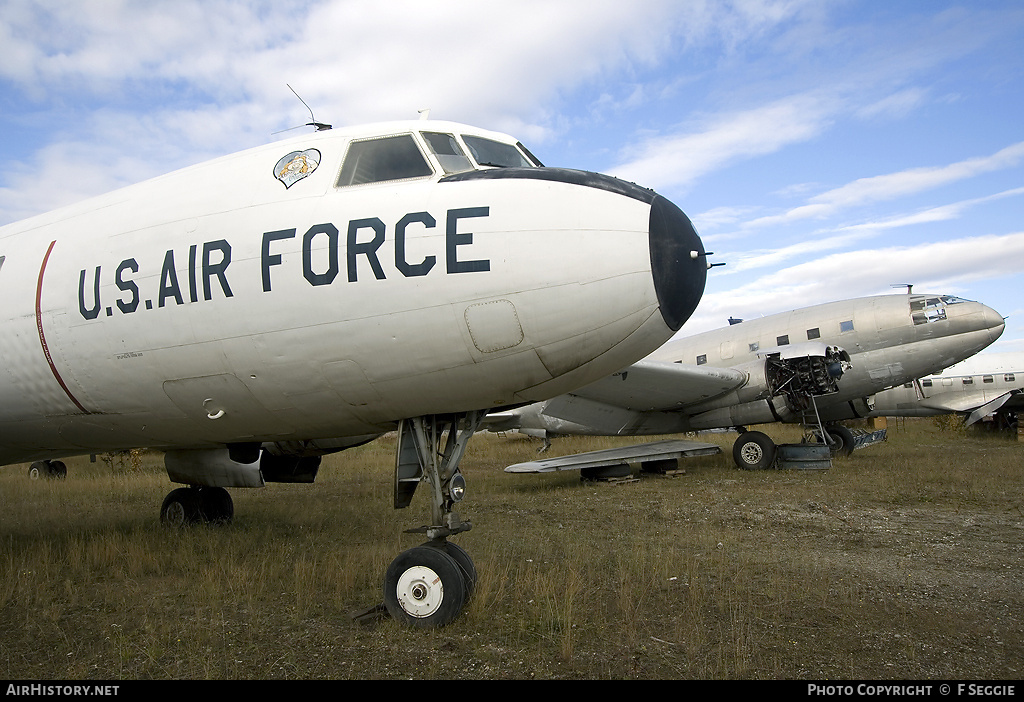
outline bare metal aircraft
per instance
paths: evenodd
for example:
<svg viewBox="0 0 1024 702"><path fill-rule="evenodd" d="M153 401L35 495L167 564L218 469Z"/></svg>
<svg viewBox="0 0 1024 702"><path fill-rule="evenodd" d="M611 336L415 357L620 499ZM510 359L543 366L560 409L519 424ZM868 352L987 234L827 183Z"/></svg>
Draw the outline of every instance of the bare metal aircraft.
<svg viewBox="0 0 1024 702"><path fill-rule="evenodd" d="M398 429L394 504L407 507L418 484L427 482L432 522L419 530L429 542L398 555L385 576L384 600L392 616L420 626L444 625L459 613L476 576L471 559L447 538L471 528L454 510L466 487L458 466L466 444L488 410L547 399L597 380L645 356L670 338L689 317L702 295L708 263L700 240L683 211L652 191L597 173L545 167L512 137L455 123L415 121L322 131L220 158L0 229L0 465L31 461L34 474L63 472L59 457L141 447L163 450L170 480L186 485L169 493L160 514L167 524L230 520L234 507L225 487L261 487L268 482L313 482L323 456Z"/></svg>
<svg viewBox="0 0 1024 702"><path fill-rule="evenodd" d="M1024 408L1024 354L1018 353L991 354L983 353L949 367L940 373L928 376L879 393L874 398L873 416L923 417L953 414L964 417L966 427L983 420L989 422L994 429L1017 431L1020 411Z"/></svg>
<svg viewBox="0 0 1024 702"><path fill-rule="evenodd" d="M746 425L779 422L817 426L835 452L852 451L854 436L837 421L871 415L871 395L949 366L985 348L1001 334L1005 322L992 308L948 295L881 295L827 303L746 321L688 337L674 339L642 361L576 391L543 402L492 415L487 421L491 431L515 430L546 438L559 435L660 435L716 428L736 428L740 434L732 449L736 465L759 470L773 465L777 446L764 432L747 430ZM541 467L549 471L554 458ZM512 472L527 471L521 465Z"/></svg>

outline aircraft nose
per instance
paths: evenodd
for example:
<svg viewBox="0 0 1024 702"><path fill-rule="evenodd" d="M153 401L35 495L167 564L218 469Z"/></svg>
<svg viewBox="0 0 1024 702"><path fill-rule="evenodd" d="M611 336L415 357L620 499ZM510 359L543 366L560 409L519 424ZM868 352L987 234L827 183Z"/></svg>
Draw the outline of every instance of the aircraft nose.
<svg viewBox="0 0 1024 702"><path fill-rule="evenodd" d="M688 217L674 203L657 194L652 201L649 224L649 240L652 276L662 316L671 330L677 331L693 313L704 292L708 266L703 244Z"/></svg>
<svg viewBox="0 0 1024 702"><path fill-rule="evenodd" d="M982 309L983 322L988 331L993 342L1002 334L1005 327L1005 320L997 311L983 304Z"/></svg>

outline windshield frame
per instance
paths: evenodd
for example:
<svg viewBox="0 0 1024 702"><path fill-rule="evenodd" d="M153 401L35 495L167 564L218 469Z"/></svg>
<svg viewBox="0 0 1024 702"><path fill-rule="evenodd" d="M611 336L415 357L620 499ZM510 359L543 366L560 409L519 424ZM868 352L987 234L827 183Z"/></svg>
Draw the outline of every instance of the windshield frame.
<svg viewBox="0 0 1024 702"><path fill-rule="evenodd" d="M535 160L526 155L525 149L520 149L518 143L512 144L487 137L471 134L461 134L462 139L474 163L481 167L513 168L532 167L537 167ZM507 158L514 154L515 159Z"/></svg>

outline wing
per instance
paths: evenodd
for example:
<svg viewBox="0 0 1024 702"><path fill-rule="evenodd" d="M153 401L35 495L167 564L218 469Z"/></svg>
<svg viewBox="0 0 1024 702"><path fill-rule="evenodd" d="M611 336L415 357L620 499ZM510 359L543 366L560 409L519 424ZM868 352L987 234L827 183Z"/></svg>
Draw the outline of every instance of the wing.
<svg viewBox="0 0 1024 702"><path fill-rule="evenodd" d="M642 361L582 388L546 401L491 415L486 420L487 429L495 432L515 429L519 432L542 437L558 435L639 435L668 434L685 431L686 410L737 390L748 382L749 374L741 369L690 365L652 361Z"/></svg>
<svg viewBox="0 0 1024 702"><path fill-rule="evenodd" d="M1008 403L1011 399L1020 400L1021 390L1015 389L999 396L993 400L977 408L969 415L965 424L968 426L980 420L984 417L995 412ZM1017 403L1010 403L1011 407ZM964 408L964 411L970 408Z"/></svg>
<svg viewBox="0 0 1024 702"><path fill-rule="evenodd" d="M721 368L703 365L699 366L651 361L641 361L621 371L573 392L573 395L605 404L636 411L671 411L702 403L743 386L749 380L746 372L732 368Z"/></svg>
<svg viewBox="0 0 1024 702"><path fill-rule="evenodd" d="M941 393L925 398L920 399L917 403L922 407L939 412L955 413L967 415L966 425L970 425L978 421L985 416L993 413L1003 407L1012 408L1024 405L1024 394L1021 389L1014 389L997 396L990 400L991 395L983 392L959 393Z"/></svg>

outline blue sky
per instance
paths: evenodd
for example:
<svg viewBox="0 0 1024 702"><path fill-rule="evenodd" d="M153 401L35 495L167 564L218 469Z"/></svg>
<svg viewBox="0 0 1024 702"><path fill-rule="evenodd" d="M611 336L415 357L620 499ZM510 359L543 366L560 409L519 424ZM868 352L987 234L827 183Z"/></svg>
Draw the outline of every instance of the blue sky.
<svg viewBox="0 0 1024 702"><path fill-rule="evenodd" d="M719 266L711 270L704 299L683 333L723 326L729 316L749 318L825 301L872 294L900 294L896 284L983 301L1008 317L1006 331L990 351L1024 351L1024 3L1013 1L693 1L353 2L101 1L2 2L0 17L0 225L219 155L289 136L272 133L310 120L308 112L286 87L290 84L313 107L317 119L337 125L418 117L417 112L515 134L546 164L607 172L655 189L687 211Z"/></svg>

